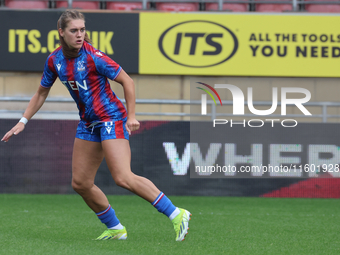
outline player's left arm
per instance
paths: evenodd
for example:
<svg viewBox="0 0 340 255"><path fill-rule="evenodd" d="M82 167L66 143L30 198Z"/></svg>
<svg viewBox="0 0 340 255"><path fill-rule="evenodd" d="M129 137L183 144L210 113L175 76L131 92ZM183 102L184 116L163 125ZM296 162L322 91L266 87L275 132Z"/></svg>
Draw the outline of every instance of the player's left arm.
<svg viewBox="0 0 340 255"><path fill-rule="evenodd" d="M135 86L133 81L129 75L123 70L121 70L119 74L116 78L115 81L119 83L123 86L124 94L126 102L127 110L127 114L128 114L126 126L129 133L131 136L131 132L139 129L140 125L140 123L136 120L135 113Z"/></svg>

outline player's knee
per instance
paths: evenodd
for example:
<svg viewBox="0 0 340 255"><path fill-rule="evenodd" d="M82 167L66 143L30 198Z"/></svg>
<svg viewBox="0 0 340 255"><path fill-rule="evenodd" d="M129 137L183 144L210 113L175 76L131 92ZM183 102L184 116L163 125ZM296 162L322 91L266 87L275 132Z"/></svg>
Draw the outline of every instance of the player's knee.
<svg viewBox="0 0 340 255"><path fill-rule="evenodd" d="M130 186L129 183L128 178L120 176L118 178L117 176L114 180L117 185L123 188L130 190Z"/></svg>
<svg viewBox="0 0 340 255"><path fill-rule="evenodd" d="M74 179L72 179L72 188L79 194L83 194L87 192L89 190L90 190L93 185L93 183L87 182L80 182Z"/></svg>

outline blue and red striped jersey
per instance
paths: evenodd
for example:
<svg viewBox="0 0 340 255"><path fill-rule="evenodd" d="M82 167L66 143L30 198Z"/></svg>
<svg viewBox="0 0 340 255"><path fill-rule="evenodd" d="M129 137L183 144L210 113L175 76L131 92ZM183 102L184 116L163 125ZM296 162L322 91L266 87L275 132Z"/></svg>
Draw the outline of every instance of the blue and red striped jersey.
<svg viewBox="0 0 340 255"><path fill-rule="evenodd" d="M50 54L46 61L40 85L46 88L50 88L58 77L69 91L72 97L77 104L81 120L86 121L86 126L90 126L94 122L103 122L120 120L127 117L125 106L112 90L107 78L114 80L119 74L122 69L119 65L104 53L96 49L90 44L84 41L83 45L79 52L79 57L68 59L64 57L61 46Z"/></svg>

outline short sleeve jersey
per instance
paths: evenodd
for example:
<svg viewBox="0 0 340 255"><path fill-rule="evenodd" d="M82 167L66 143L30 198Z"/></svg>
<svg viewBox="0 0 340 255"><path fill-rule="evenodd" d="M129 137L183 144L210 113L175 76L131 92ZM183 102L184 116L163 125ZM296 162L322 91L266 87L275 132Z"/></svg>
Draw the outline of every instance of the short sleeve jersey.
<svg viewBox="0 0 340 255"><path fill-rule="evenodd" d="M98 122L115 121L123 119L127 116L126 110L122 102L111 89L108 79L114 80L118 75L122 69L119 65L104 53L96 49L85 41L77 58L68 59L64 57L61 46L49 55L46 61L41 81L41 87L50 88L58 77L68 90L76 103L79 110L80 119L89 126L93 123Z"/></svg>

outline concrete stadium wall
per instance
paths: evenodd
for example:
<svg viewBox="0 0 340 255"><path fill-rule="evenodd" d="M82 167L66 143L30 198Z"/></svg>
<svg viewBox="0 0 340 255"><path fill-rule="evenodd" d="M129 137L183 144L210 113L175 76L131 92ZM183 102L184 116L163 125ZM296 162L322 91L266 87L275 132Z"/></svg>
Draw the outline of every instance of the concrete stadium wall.
<svg viewBox="0 0 340 255"><path fill-rule="evenodd" d="M263 101L267 101L271 96L272 87L278 87L278 91L282 87L301 87L309 90L312 96L310 102L320 102L324 101L333 102L339 102L340 89L339 78L287 78L265 77L207 77L205 76L201 78L216 78L219 82L236 85L244 91L249 87L254 87L254 100ZM131 75L135 83L137 99L190 99L190 79L194 76L179 76L143 75ZM10 97L14 96L31 97L35 92L39 85L41 77L41 73L6 72L0 72L0 97ZM139 104L136 110L138 112L189 112L189 106L171 105L145 105ZM41 110L77 111L76 105L68 103L50 103L43 106ZM69 97L69 93L58 79L50 91L49 97ZM15 110L24 110L28 103L8 102L0 102L0 109ZM138 119L143 120L189 120L189 117L161 116L139 116ZM111 81L112 88L119 97L123 99L123 90L120 84ZM340 115L340 107L330 107L327 113ZM311 122L321 122L320 118L304 118L298 121ZM314 114L321 114L322 108L310 107L309 110ZM287 110L287 113L300 114L302 113L295 107ZM232 100L231 95L226 92L226 94L221 94L222 100ZM329 119L330 122L340 122L340 119Z"/></svg>

